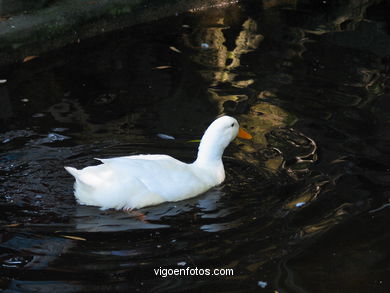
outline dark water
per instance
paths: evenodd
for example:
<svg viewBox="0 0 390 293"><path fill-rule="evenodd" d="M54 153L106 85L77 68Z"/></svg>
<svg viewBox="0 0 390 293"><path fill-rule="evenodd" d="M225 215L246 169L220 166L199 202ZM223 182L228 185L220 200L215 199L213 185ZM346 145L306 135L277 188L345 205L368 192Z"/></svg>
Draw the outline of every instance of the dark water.
<svg viewBox="0 0 390 293"><path fill-rule="evenodd" d="M50 53L25 63L1 69L0 79L7 79L6 83L0 84L0 225L0 290L7 292L128 292L132 291L165 292L199 291L214 292L390 292L390 237L388 226L390 222L390 107L389 82L390 31L387 5L378 1L323 2L316 7L281 1L265 1L263 5L244 3L222 8L199 11L103 36ZM165 153L189 162L195 157L197 144L187 141L199 138L207 125L220 113L234 115L256 137L250 142L236 141L225 153L227 179L224 184L194 199L142 209L145 216L77 205L72 194L73 179L63 169L64 165L82 167L96 163L92 158L144 153ZM165 268L233 268L235 276L155 276L154 269ZM175 140L163 140L158 134L174 135Z"/></svg>

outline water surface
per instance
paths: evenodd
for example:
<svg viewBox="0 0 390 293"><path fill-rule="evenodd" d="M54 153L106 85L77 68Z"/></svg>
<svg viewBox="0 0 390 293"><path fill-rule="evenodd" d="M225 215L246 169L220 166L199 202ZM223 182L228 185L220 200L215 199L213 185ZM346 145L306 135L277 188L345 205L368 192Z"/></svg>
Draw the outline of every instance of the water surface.
<svg viewBox="0 0 390 293"><path fill-rule="evenodd" d="M95 38L0 70L7 82L0 85L0 223L2 227L0 238L1 289L5 292L126 292L130 290L155 292L208 291L227 292L389 292L389 253L390 236L386 227L389 223L390 172L389 91L389 20L382 12L388 6L369 2L356 7L353 1L344 5L324 5L324 11L308 6L275 5L266 1L262 7L256 3L241 3L222 8L197 11ZM207 125L218 115L223 113L235 116L255 138L250 142L237 140L226 150L224 159L227 175L225 183L194 199L142 209L143 218L136 214L77 205L72 194L73 180L62 167L66 165L81 167L99 163L93 159L143 153L165 153L187 162L195 159L197 144L189 141L200 137ZM155 268L183 268L234 268L234 276L206 276L155 277Z"/></svg>

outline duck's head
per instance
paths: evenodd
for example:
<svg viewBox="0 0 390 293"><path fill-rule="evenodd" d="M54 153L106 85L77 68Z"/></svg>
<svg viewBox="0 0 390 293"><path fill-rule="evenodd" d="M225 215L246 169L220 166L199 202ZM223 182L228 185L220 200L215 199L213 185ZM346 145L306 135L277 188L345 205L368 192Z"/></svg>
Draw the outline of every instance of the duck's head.
<svg viewBox="0 0 390 293"><path fill-rule="evenodd" d="M222 116L210 124L205 133L205 134L220 138L218 139L223 145L227 145L237 137L245 139L250 139L253 137L240 127L238 122L235 118L228 116Z"/></svg>
<svg viewBox="0 0 390 293"><path fill-rule="evenodd" d="M253 137L241 128L240 127L238 122L235 118L228 116L223 116L213 121L210 125L205 132L202 138L199 148L198 159L200 158L209 160L216 159L221 159L224 150L229 144L232 141L237 137L245 139L250 139Z"/></svg>

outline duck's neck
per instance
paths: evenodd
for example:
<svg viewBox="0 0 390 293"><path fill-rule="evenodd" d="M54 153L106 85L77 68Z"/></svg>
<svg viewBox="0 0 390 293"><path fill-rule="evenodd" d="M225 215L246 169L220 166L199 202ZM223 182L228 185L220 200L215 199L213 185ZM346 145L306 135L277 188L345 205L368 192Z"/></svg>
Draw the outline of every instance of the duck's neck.
<svg viewBox="0 0 390 293"><path fill-rule="evenodd" d="M210 135L206 132L201 141L199 146L197 158L194 163L201 166L218 165L222 165L222 157L224 150L226 147L216 136Z"/></svg>

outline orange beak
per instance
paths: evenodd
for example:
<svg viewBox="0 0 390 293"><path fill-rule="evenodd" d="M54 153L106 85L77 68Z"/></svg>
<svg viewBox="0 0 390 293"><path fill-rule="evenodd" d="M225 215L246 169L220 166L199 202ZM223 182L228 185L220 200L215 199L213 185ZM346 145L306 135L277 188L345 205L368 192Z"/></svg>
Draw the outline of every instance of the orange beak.
<svg viewBox="0 0 390 293"><path fill-rule="evenodd" d="M241 128L239 128L239 131L237 137L244 139L248 139L248 140L253 138L252 135L247 132Z"/></svg>

